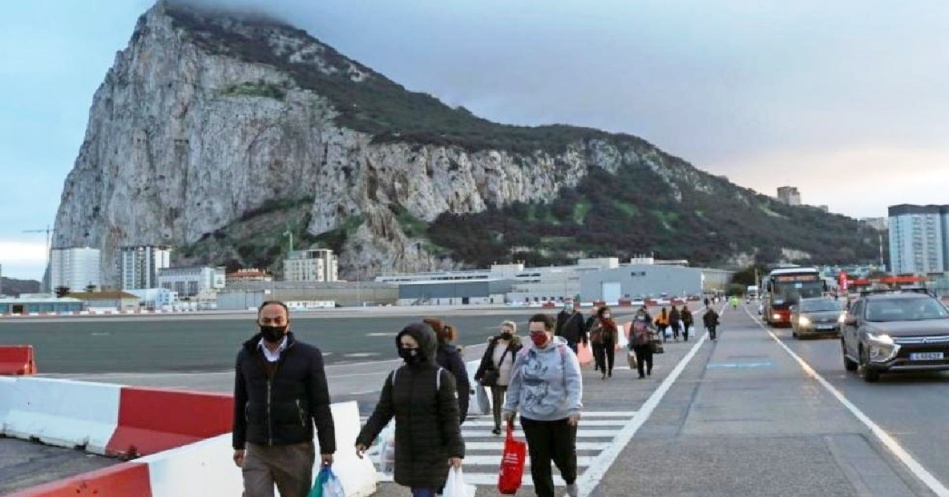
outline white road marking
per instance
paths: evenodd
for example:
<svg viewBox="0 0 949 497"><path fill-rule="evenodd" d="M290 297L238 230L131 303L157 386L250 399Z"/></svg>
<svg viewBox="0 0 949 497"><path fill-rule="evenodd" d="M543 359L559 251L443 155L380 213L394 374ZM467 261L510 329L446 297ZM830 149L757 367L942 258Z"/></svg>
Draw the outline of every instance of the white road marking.
<svg viewBox="0 0 949 497"><path fill-rule="evenodd" d="M924 467L907 451L901 445L898 441L872 420L838 390L818 373L805 361L786 345L778 337L772 330L756 320L761 327L778 343L781 348L797 361L804 371L818 382L834 396L879 439L881 443L897 457L912 473L939 497L949 497L949 489ZM746 314L752 315L746 308Z"/></svg>
<svg viewBox="0 0 949 497"><path fill-rule="evenodd" d="M594 458L587 470L578 478L577 483L580 497L589 497L622 451L629 443L637 431L649 418L664 396L675 382L706 340L708 334L703 334L665 379L646 401L638 411L636 416L629 420L625 425L616 435L609 447Z"/></svg>

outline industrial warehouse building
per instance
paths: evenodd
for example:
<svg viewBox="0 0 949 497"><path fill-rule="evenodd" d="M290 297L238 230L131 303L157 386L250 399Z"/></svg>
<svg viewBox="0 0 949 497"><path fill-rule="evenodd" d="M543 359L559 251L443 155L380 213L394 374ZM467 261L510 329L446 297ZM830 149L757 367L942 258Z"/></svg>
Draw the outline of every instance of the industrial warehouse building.
<svg viewBox="0 0 949 497"><path fill-rule="evenodd" d="M594 301L617 302L622 299L639 300L669 296L682 297L700 297L703 293L703 274L701 269L688 267L661 265L636 264L622 266L617 268L580 274L580 290L579 294L584 301Z"/></svg>
<svg viewBox="0 0 949 497"><path fill-rule="evenodd" d="M84 305L82 301L74 298L57 298L50 296L24 296L20 298L10 298L0 299L0 315L15 314L21 315L38 314L67 314L84 310Z"/></svg>
<svg viewBox="0 0 949 497"><path fill-rule="evenodd" d="M513 281L506 279L487 279L480 280L441 281L437 280L404 282L399 284L398 289L399 298L398 305L470 305L501 304L505 303L505 295L512 290Z"/></svg>

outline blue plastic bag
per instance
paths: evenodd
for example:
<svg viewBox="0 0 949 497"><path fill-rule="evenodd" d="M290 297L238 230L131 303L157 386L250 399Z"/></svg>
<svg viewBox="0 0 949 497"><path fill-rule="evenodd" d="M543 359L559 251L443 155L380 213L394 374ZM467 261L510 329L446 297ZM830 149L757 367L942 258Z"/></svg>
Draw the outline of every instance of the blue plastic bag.
<svg viewBox="0 0 949 497"><path fill-rule="evenodd" d="M317 475L308 497L347 497L340 481L329 465L324 465Z"/></svg>

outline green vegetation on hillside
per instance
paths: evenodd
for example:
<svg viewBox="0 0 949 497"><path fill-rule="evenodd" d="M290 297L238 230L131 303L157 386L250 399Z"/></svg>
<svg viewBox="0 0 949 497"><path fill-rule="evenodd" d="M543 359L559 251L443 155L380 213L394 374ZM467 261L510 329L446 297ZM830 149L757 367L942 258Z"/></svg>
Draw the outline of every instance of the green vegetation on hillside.
<svg viewBox="0 0 949 497"><path fill-rule="evenodd" d="M581 252L591 256L616 255L623 259L648 252L665 259L686 259L695 264L719 264L737 252L756 253L762 263L774 263L781 258L779 247L792 248L810 253L813 258L802 263L843 263L875 260L878 248L875 232L847 217L826 213L814 208L785 206L763 196L755 197L762 209L749 209L735 197L736 186L711 194L693 191L685 184L678 185L686 193L681 203L675 200L668 185L650 168L643 166L625 166L615 176L595 167L576 189L564 189L552 203L530 205L518 203L502 209L490 209L480 214L442 214L431 225L427 234L437 244L451 249L458 258L478 267L501 261L523 260L526 254L512 252L511 247L532 247L530 259L541 265L568 263L574 259L568 255ZM577 211L584 212L582 225L574 222L550 222L551 217L575 222Z"/></svg>
<svg viewBox="0 0 949 497"><path fill-rule="evenodd" d="M286 96L286 90L278 85L272 83L268 83L261 80L257 82L247 82L227 88L224 92L225 95L239 95L263 97L272 98L278 100L283 100Z"/></svg>
<svg viewBox="0 0 949 497"><path fill-rule="evenodd" d="M172 7L167 10L175 25L189 33L192 41L206 52L231 56L248 63L266 64L284 71L299 87L311 90L333 102L340 115L335 119L339 125L374 135L376 142L407 142L458 146L470 151L494 149L530 154L539 151L559 153L571 144L596 138L613 140L618 136L600 130L562 125L531 127L502 125L477 117L464 108L451 108L429 94L410 91L366 67L345 57L329 46L321 43L301 30L266 20L244 20L243 24L252 28L253 36L247 36L227 27L212 15L205 16L184 8ZM265 40L275 33L306 39L325 47L319 57L324 61L328 74L314 61L291 62L289 56L275 53ZM649 145L644 141L631 135L622 135L623 140L640 145ZM353 70L370 76L358 82L353 80Z"/></svg>

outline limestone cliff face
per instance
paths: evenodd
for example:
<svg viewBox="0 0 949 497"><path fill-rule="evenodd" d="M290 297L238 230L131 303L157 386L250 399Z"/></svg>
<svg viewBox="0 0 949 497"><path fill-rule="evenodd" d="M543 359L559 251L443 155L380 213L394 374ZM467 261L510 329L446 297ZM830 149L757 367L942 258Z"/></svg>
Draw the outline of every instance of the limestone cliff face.
<svg viewBox="0 0 949 497"><path fill-rule="evenodd" d="M314 198L308 232L317 234L332 230L357 215L364 221L348 239L339 260L343 277L367 276L386 271L426 268L432 260L419 242L406 236L388 205L400 205L417 218L431 221L442 212L476 212L517 201L548 200L562 187L574 186L595 166L612 172L627 163L646 162L679 190L672 178L684 179L700 189L708 177L638 141L593 139L576 141L560 153L517 154L500 150L469 151L460 147L375 141L372 135L336 124L338 109L318 91L301 88L294 79L273 65L249 63L201 48L197 36L176 24L161 2L141 17L128 47L120 53L94 97L84 142L64 187L55 226L54 247L89 246L101 248L105 261L112 261L117 248L126 245L183 245L194 241L274 199ZM326 72L344 72L353 85L365 84L376 76L353 62L326 61L327 47L310 38L275 29L268 39L269 49L299 64L312 64ZM245 28L239 21L227 21L222 25L238 37ZM115 264L103 263L105 281L115 281Z"/></svg>

